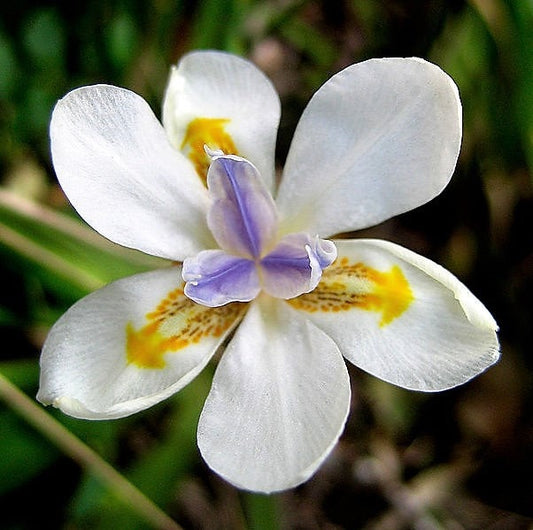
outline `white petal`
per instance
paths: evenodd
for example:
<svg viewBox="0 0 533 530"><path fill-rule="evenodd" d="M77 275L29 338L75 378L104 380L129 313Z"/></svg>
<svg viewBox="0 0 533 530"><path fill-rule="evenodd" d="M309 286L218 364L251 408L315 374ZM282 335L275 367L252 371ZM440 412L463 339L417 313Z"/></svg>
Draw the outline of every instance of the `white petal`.
<svg viewBox="0 0 533 530"><path fill-rule="evenodd" d="M198 444L203 457L211 468L237 487L259 492L271 492L294 487L312 475L327 456L340 436L349 410L350 392L348 373L340 352L331 339L283 302L266 297L254 302L223 356L215 375L212 388L200 418L198 430Z"/></svg>
<svg viewBox="0 0 533 530"><path fill-rule="evenodd" d="M139 96L125 89L103 85L97 85L74 90L59 101L53 112L50 130L53 162L60 184L77 211L91 226L116 243L169 259L182 260L188 256L214 244L206 224L207 193L199 181L188 160L172 148L162 127L145 101Z"/></svg>
<svg viewBox="0 0 533 530"><path fill-rule="evenodd" d="M163 123L175 148L181 149L188 125L197 118L221 118L230 120L225 127L237 149L236 154L248 159L257 167L270 191L274 186L274 150L280 114L280 104L278 95L268 78L251 63L241 58L221 52L209 51L199 51L185 55L171 73L163 108Z"/></svg>
<svg viewBox="0 0 533 530"><path fill-rule="evenodd" d="M457 278L434 262L390 242L374 240L337 240L338 261L323 272L322 281L315 291L290 302L335 340L344 356L357 366L382 379L405 388L427 391L439 391L462 384L486 369L499 359L499 350L496 323L487 309Z"/></svg>
<svg viewBox="0 0 533 530"><path fill-rule="evenodd" d="M89 419L102 419L123 417L144 409L170 396L188 383L202 370L224 338L242 314L240 306L230 305L215 310L196 305L182 294L183 283L179 266L142 274L114 282L82 299L66 312L52 329L44 345L41 360L41 378L38 399L45 404L52 404L72 416Z"/></svg>
<svg viewBox="0 0 533 530"><path fill-rule="evenodd" d="M457 160L461 137L461 107L457 88L451 79L438 67L420 59L393 58L369 60L349 67L332 77L312 98L299 123L291 146L276 202L287 231L304 230L325 237L374 225L388 218L423 204L439 194L449 181Z"/></svg>

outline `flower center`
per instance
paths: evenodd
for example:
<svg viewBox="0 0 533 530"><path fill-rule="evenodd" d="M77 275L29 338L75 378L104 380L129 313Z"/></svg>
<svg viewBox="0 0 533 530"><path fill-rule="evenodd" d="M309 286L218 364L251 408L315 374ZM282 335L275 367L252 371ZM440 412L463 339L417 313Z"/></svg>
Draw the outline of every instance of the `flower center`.
<svg viewBox="0 0 533 530"><path fill-rule="evenodd" d="M330 241L301 232L280 236L278 232L278 218L274 200L264 184L256 168L246 159L236 156L211 153L212 158L207 177L207 183L211 204L207 216L207 223L218 245L218 249L205 250L184 261L182 275L186 283L184 292L190 298L200 304L213 307L236 301L252 301L262 290L277 298L289 299L311 291L316 287L321 277L323 269L333 263L337 255L335 245Z"/></svg>

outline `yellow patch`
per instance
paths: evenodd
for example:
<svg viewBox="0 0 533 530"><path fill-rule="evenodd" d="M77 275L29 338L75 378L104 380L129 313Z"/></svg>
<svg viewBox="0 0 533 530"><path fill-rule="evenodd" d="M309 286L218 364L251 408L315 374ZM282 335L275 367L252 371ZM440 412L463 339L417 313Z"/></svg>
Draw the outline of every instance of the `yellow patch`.
<svg viewBox="0 0 533 530"><path fill-rule="evenodd" d="M355 308L376 312L382 315L378 326L384 327L405 312L414 299L412 290L400 267L394 264L388 272L381 272L362 263L350 263L348 259L344 257L325 270L321 280L315 290L287 302L297 309L310 312L322 311L327 312L347 311Z"/></svg>
<svg viewBox="0 0 533 530"><path fill-rule="evenodd" d="M205 152L204 146L208 147L212 150L220 150L227 154L238 154L236 148L230 135L226 132L225 127L230 120L225 118L197 118L189 122L181 148L193 163L197 173L206 185L207 173L210 163L210 158Z"/></svg>
<svg viewBox="0 0 533 530"><path fill-rule="evenodd" d="M165 367L164 356L169 353L174 353L207 337L217 338L230 328L244 313L247 304L237 303L231 303L221 307L213 308L206 307L196 303L184 296L183 289L179 288L170 292L160 303L155 310L146 315L147 323L141 329L135 329L130 322L126 327L126 354L128 362L142 368L161 369Z"/></svg>

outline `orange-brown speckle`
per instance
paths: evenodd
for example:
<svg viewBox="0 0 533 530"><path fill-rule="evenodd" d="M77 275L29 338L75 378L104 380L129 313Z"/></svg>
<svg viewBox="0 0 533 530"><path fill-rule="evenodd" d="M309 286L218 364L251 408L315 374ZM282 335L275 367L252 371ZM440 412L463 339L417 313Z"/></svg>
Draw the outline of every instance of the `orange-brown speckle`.
<svg viewBox="0 0 533 530"><path fill-rule="evenodd" d="M128 362L142 368L161 369L165 367L164 356L169 353L174 353L192 344L197 344L203 339L209 337L218 338L238 321L243 316L246 304L238 303L232 303L221 307L211 308L197 304L185 296L182 289L178 288L170 292L159 304L155 310L146 314L147 323L141 329L135 329L130 322L126 328L126 354Z"/></svg>
<svg viewBox="0 0 533 530"><path fill-rule="evenodd" d="M378 312L382 315L378 326L384 327L405 312L414 299L412 290L400 267L396 264L387 272L381 272L362 263L351 263L347 257L343 257L335 262L332 266L324 271L321 281L315 290L288 301L290 305L299 310L310 312L335 312L359 309Z"/></svg>

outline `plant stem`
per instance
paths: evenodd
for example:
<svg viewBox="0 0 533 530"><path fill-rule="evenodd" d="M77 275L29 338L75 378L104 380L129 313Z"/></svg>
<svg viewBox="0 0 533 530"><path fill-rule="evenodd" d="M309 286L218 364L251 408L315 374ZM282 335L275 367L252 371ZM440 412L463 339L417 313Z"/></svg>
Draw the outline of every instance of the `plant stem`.
<svg viewBox="0 0 533 530"><path fill-rule="evenodd" d="M37 430L82 467L96 476L113 491L113 493L134 510L155 528L162 530L181 530L181 527L105 460L62 425L1 374L0 375L0 397L13 409Z"/></svg>

